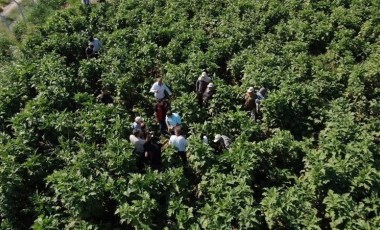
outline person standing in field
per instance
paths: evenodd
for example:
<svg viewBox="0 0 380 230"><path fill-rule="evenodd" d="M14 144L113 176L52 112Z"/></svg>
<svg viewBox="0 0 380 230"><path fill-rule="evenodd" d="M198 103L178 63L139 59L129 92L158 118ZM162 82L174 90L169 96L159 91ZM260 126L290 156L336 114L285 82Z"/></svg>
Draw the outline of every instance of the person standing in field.
<svg viewBox="0 0 380 230"><path fill-rule="evenodd" d="M163 134L167 133L166 116L167 111L169 110L169 106L166 100L160 99L162 100L157 100L157 102L154 107L155 114L156 120L159 125L160 130L161 134Z"/></svg>
<svg viewBox="0 0 380 230"><path fill-rule="evenodd" d="M136 160L136 164L139 171L142 171L144 167L144 163L146 158L144 152L144 145L146 141L147 140L143 139L141 135L142 135L140 130L134 129L132 134L129 136L130 141L134 146L133 152L137 159Z"/></svg>
<svg viewBox="0 0 380 230"><path fill-rule="evenodd" d="M209 77L205 71L199 76L199 77L196 82L196 90L198 105L201 106L202 106L203 98L203 94L206 90L207 89L207 85L211 82L211 78Z"/></svg>
<svg viewBox="0 0 380 230"><path fill-rule="evenodd" d="M261 119L262 117L261 105L262 101L266 98L267 89L263 87L262 86L258 92L257 92L255 101L256 105L256 114L258 118L255 119Z"/></svg>
<svg viewBox="0 0 380 230"><path fill-rule="evenodd" d="M207 88L204 92L202 96L203 104L203 106L207 107L209 103L209 102L212 98L214 93L215 93L215 88L213 83L209 83L207 86Z"/></svg>
<svg viewBox="0 0 380 230"><path fill-rule="evenodd" d="M249 110L252 119L256 120L257 116L256 111L256 95L255 91L253 87L249 87L244 97L245 100L244 107L248 112Z"/></svg>
<svg viewBox="0 0 380 230"><path fill-rule="evenodd" d="M182 160L182 161L186 166L187 162L186 149L188 145L188 142L182 134L182 132L181 127L178 126L174 128L175 135L172 135L169 140L169 144L175 148L178 154Z"/></svg>
<svg viewBox="0 0 380 230"><path fill-rule="evenodd" d="M171 109L170 111L169 109L166 114L166 119L165 119L169 134L170 132L171 134L174 130L174 128L181 125L181 118L178 113L172 113Z"/></svg>
<svg viewBox="0 0 380 230"><path fill-rule="evenodd" d="M146 141L144 145L145 156L149 161L150 167L151 165L152 170L160 170L161 168L161 151L162 145L157 138L151 134L147 136Z"/></svg>
<svg viewBox="0 0 380 230"><path fill-rule="evenodd" d="M161 100L166 98L165 91L169 96L173 94L163 81L162 77L158 77L156 81L152 86L150 90L151 93L154 93L156 100Z"/></svg>

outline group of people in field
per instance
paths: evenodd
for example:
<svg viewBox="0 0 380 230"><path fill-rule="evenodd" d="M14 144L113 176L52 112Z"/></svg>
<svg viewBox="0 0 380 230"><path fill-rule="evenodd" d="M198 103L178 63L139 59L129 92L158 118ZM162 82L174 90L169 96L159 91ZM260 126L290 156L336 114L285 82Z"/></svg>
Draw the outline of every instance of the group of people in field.
<svg viewBox="0 0 380 230"><path fill-rule="evenodd" d="M154 106L154 113L161 135L169 138L168 144L172 146L176 151L175 155L181 159L184 165L187 165L187 157L186 150L188 146L188 142L183 132L182 119L178 113L171 110L170 105L170 98L172 93L168 86L163 81L162 77L156 79L156 82L150 87L150 92L154 94L156 102ZM162 145L157 137L154 136L152 132L148 132L145 124L143 118L138 116L132 124L132 133L130 137L130 141L135 147L134 151L138 157L138 165L141 170L144 166L144 162L149 163L152 169L160 169L161 161L161 149ZM261 102L265 99L267 91L264 87L260 88L257 92L253 87L249 87L244 97L244 107L248 112L252 119L258 122L261 118ZM206 71L203 71L196 81L195 88L199 107L207 107L215 91L215 87ZM227 135L216 134L213 143L209 143L214 149L215 153L219 154L230 148L231 140ZM209 145L207 136L203 136L203 143Z"/></svg>
<svg viewBox="0 0 380 230"><path fill-rule="evenodd" d="M184 134L182 124L182 119L179 113L171 110L170 101L172 93L169 87L163 81L163 77L158 77L148 92L153 93L155 99L154 112L156 122L159 128L160 136L148 129L143 118L139 116L135 117L134 121L131 126L132 133L129 138L134 147L133 151L137 158L137 165L139 170L143 170L146 164L149 164L151 168L159 170L161 167L161 156L163 145L159 137L164 137L163 140L168 139L167 143L175 149L175 155L181 159L184 165L187 165L187 157L186 150L188 146L188 142ZM195 83L195 89L198 106L207 108L215 92L215 85L205 69L197 79ZM247 111L253 120L258 121L261 119L261 103L265 98L268 91L263 87L256 91L253 87L249 87L244 96L244 107ZM214 152L218 154L228 150L231 144L231 140L227 135L216 134L212 143L208 143L207 136L203 136L203 143L209 145L214 148ZM87 59L98 57L102 44L99 39L89 36L88 41L88 46L86 50ZM106 104L111 104L115 101L108 89L102 88L101 92L97 97L98 102Z"/></svg>

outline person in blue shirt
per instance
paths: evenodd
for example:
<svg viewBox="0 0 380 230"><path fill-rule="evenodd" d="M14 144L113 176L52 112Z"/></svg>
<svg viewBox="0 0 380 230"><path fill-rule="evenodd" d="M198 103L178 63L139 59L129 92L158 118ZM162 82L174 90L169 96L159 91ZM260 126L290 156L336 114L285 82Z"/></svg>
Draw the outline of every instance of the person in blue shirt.
<svg viewBox="0 0 380 230"><path fill-rule="evenodd" d="M136 116L135 121L132 125L132 129L135 130L136 130L144 132L146 127L145 126L145 125L144 121L142 117L137 117Z"/></svg>
<svg viewBox="0 0 380 230"><path fill-rule="evenodd" d="M169 109L166 114L166 118L165 121L167 125L168 131L171 133L173 133L175 127L181 125L181 117L177 114L179 113L172 113L171 109L170 111Z"/></svg>
<svg viewBox="0 0 380 230"><path fill-rule="evenodd" d="M262 87L261 87L259 91L256 94L256 101L255 99L256 107L256 113L259 120L262 118L261 105L262 101L266 98L267 90L266 88Z"/></svg>

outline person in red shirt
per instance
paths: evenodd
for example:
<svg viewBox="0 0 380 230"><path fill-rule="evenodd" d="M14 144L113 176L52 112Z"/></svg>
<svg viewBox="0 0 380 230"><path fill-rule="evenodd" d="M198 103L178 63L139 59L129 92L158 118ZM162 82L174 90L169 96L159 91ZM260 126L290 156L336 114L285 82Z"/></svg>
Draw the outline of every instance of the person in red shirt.
<svg viewBox="0 0 380 230"><path fill-rule="evenodd" d="M165 120L166 114L169 109L169 106L167 101L162 99L159 99L155 105L154 109L155 113L156 120L159 125L161 133L162 134L166 134L167 132L167 126Z"/></svg>

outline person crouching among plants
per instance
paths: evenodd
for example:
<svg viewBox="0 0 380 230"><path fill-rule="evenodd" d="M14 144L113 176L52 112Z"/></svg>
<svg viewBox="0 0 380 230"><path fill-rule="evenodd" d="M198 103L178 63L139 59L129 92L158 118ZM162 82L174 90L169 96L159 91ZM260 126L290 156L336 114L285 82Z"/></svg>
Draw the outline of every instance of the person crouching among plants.
<svg viewBox="0 0 380 230"><path fill-rule="evenodd" d="M105 104L112 104L114 101L113 97L111 96L111 92L105 87L104 86L101 90L101 92L97 97L97 102Z"/></svg>
<svg viewBox="0 0 380 230"><path fill-rule="evenodd" d="M175 135L172 135L169 140L169 144L175 148L179 156L184 164L186 165L187 163L186 149L188 145L188 142L182 134L182 130L181 127L177 126L174 130Z"/></svg>
<svg viewBox="0 0 380 230"><path fill-rule="evenodd" d="M88 46L85 51L87 59L90 59L96 57L96 55L94 49L94 45L93 43L89 43Z"/></svg>
<svg viewBox="0 0 380 230"><path fill-rule="evenodd" d="M229 149L231 143L231 139L228 137L224 135L216 134L215 137L213 146L216 154L222 154L224 151Z"/></svg>
<svg viewBox="0 0 380 230"><path fill-rule="evenodd" d="M135 130L141 131L142 134L141 134L144 139L145 136L146 126L144 122L143 118L138 116L138 117L135 118L135 120L132 125L132 129Z"/></svg>
<svg viewBox="0 0 380 230"><path fill-rule="evenodd" d="M166 118L165 119L167 127L169 133L173 133L174 132L174 128L178 126L181 126L181 118L178 113L172 113L171 109L170 111L169 109L166 114Z"/></svg>
<svg viewBox="0 0 380 230"><path fill-rule="evenodd" d="M93 48L95 55L99 55L99 52L102 47L102 43L101 42L98 38L94 38L93 35L90 35L88 38L89 43L92 43L94 47Z"/></svg>

